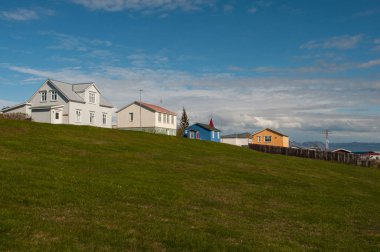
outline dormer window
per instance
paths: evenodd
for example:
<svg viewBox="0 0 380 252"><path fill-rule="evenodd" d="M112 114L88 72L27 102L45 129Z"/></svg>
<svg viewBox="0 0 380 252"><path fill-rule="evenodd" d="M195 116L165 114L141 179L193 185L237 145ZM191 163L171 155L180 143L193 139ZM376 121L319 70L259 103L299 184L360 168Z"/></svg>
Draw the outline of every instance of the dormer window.
<svg viewBox="0 0 380 252"><path fill-rule="evenodd" d="M91 103L95 104L96 102L96 93L93 92L89 92L89 103Z"/></svg>
<svg viewBox="0 0 380 252"><path fill-rule="evenodd" d="M51 92L51 101L57 101L57 92L54 90L49 91Z"/></svg>
<svg viewBox="0 0 380 252"><path fill-rule="evenodd" d="M41 97L40 101L42 102L46 102L47 100L47 91L41 91L40 93Z"/></svg>

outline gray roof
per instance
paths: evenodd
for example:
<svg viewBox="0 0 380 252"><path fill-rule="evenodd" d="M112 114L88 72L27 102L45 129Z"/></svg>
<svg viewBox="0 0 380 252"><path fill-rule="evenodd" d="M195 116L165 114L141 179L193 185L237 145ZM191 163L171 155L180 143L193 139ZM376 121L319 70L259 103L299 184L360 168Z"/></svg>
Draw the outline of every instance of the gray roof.
<svg viewBox="0 0 380 252"><path fill-rule="evenodd" d="M59 91L70 101L85 103L84 99L77 93L79 93L84 92L89 86L94 85L96 84L92 83L84 83L72 84L50 79L47 81L57 88L58 92ZM108 101L99 93L100 95L100 106L110 107L114 106Z"/></svg>
<svg viewBox="0 0 380 252"><path fill-rule="evenodd" d="M250 138L248 139L252 138L252 135L250 133L246 132L244 133L235 134L225 135L221 137L224 138Z"/></svg>
<svg viewBox="0 0 380 252"><path fill-rule="evenodd" d="M212 131L221 132L219 129L211 127L210 125L201 123L195 123L195 125L197 125L209 131Z"/></svg>
<svg viewBox="0 0 380 252"><path fill-rule="evenodd" d="M87 88L93 84L94 83L85 83L83 84L77 84L73 85L73 90L76 92L84 92Z"/></svg>

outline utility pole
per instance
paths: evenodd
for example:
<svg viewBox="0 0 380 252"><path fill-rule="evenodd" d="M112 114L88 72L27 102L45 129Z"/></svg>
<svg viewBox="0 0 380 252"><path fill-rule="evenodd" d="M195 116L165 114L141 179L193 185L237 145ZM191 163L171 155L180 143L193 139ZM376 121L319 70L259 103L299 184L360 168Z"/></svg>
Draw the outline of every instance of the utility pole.
<svg viewBox="0 0 380 252"><path fill-rule="evenodd" d="M144 90L140 89L139 91L140 95L140 105L139 103L140 107L140 117L139 115L140 119L140 131L142 131L142 117L141 108L142 104L141 99L142 91Z"/></svg>
<svg viewBox="0 0 380 252"><path fill-rule="evenodd" d="M332 132L327 129L322 132L325 136L325 151L328 151L329 147L329 134Z"/></svg>

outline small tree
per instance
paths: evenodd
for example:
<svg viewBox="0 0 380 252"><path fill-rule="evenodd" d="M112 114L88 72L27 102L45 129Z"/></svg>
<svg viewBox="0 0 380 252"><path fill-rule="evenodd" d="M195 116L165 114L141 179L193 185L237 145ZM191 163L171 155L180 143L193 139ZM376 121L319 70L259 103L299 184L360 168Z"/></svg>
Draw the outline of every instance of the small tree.
<svg viewBox="0 0 380 252"><path fill-rule="evenodd" d="M182 137L184 132L187 127L189 127L189 120L185 109L183 106L183 110L182 115L180 121L179 129L177 131L177 135L178 137Z"/></svg>

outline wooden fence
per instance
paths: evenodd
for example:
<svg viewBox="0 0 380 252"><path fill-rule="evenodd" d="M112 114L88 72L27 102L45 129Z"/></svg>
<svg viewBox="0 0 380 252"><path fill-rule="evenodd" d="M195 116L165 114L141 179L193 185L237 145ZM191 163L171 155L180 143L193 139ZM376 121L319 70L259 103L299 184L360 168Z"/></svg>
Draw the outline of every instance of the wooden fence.
<svg viewBox="0 0 380 252"><path fill-rule="evenodd" d="M307 158L332 161L366 167L372 166L376 166L377 162L366 159L362 159L361 155L349 153L334 152L308 149L290 148L273 146L253 144L249 144L249 148L257 151L275 154L278 154L290 156L294 156Z"/></svg>

